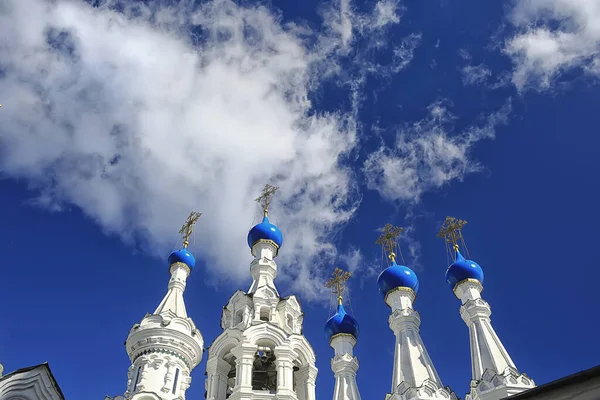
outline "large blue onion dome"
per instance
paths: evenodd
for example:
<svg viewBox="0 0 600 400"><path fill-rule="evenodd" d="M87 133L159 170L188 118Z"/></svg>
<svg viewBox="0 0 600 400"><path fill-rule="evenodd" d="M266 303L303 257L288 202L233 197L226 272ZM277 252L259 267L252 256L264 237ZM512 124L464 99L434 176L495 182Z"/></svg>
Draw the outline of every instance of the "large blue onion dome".
<svg viewBox="0 0 600 400"><path fill-rule="evenodd" d="M445 277L447 282L453 290L457 284L467 279L473 279L483 283L484 275L482 268L474 261L465 259L459 251L457 251L455 262L448 267Z"/></svg>
<svg viewBox="0 0 600 400"><path fill-rule="evenodd" d="M358 338L359 330L359 325L357 321L351 315L347 314L342 304L338 304L337 313L327 320L325 327L325 332L327 337L329 341L337 334L347 334L351 335L356 339Z"/></svg>
<svg viewBox="0 0 600 400"><path fill-rule="evenodd" d="M168 260L170 266L175 263L180 262L186 265L191 269L194 269L195 265L195 259L193 255L185 248L174 252L169 255Z"/></svg>
<svg viewBox="0 0 600 400"><path fill-rule="evenodd" d="M393 261L391 266L382 271L378 278L377 283L381 294L385 297L391 290L402 287L405 288L409 288L417 294L419 287L419 281L414 271L406 266L400 265Z"/></svg>
<svg viewBox="0 0 600 400"><path fill-rule="evenodd" d="M249 247L252 249L253 245L260 240L268 240L274 242L279 249L281 247L283 240L282 234L278 227L270 222L267 216L264 216L262 222L254 226L250 231L247 238Z"/></svg>

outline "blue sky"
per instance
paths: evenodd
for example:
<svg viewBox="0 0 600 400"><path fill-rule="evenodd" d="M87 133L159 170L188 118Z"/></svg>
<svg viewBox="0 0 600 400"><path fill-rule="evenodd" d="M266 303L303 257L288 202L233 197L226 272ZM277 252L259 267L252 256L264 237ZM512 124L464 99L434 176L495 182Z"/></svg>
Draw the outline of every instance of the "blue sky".
<svg viewBox="0 0 600 400"><path fill-rule="evenodd" d="M0 144L0 248L4 266L0 285L4 303L0 342L0 358L8 371L48 361L68 399L89 399L124 393L129 362L123 345L129 328L157 306L167 288L166 256L178 246L177 230L191 209L204 212L190 247L200 261L186 288L187 309L209 344L219 333L220 310L234 290L249 288L247 231L261 216L253 200L267 181L281 186L270 214L285 234L277 282L281 294L298 294L305 311L304 332L317 353L319 399L332 395L331 353L322 329L331 309L322 283L337 265L353 270L350 311L363 327L356 351L362 365L357 378L364 399L382 398L391 385L393 337L387 325L388 310L376 289L376 277L382 266L381 251L374 245L380 227L389 222L407 228L402 244L407 264L416 270L421 284L416 306L422 317L422 336L443 382L463 397L470 380L468 332L458 313L459 303L443 280L447 265L443 242L434 236L447 214L470 221L464 232L471 255L486 271L484 298L492 305L492 322L518 368L540 384L595 365L598 358L595 288L600 275L595 265L600 209L598 149L600 53L600 11L595 0L526 0L521 2L375 1L233 2L102 2L7 0L0 7ZM195 368L188 398L203 398L205 363Z"/></svg>

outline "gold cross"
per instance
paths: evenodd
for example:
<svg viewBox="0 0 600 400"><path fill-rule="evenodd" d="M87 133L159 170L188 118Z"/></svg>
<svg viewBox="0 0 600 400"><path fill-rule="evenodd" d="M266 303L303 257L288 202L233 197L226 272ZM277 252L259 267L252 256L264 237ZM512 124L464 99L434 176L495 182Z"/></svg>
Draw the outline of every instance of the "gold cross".
<svg viewBox="0 0 600 400"><path fill-rule="evenodd" d="M457 252L459 248L458 243L463 238L461 230L467 223L467 221L458 219L454 217L447 216L438 233L436 237L444 238L447 244L451 244L453 249Z"/></svg>
<svg viewBox="0 0 600 400"><path fill-rule="evenodd" d="M377 240L375 244L381 245L386 252L389 253L389 257L392 262L395 261L396 254L394 252L395 246L397 245L397 241L400 234L403 230L403 228L394 226L388 223L384 227L381 234Z"/></svg>
<svg viewBox="0 0 600 400"><path fill-rule="evenodd" d="M347 282L352 275L351 272L341 270L341 269L336 267L333 273L331 278L326 282L325 287L330 288L334 294L338 294L338 304L342 304L343 297L343 293L347 286Z"/></svg>
<svg viewBox="0 0 600 400"><path fill-rule="evenodd" d="M266 184L260 196L254 200L262 206L264 214L264 216L268 216L268 208L272 200L274 193L280 188L269 184Z"/></svg>
<svg viewBox="0 0 600 400"><path fill-rule="evenodd" d="M179 232L182 236L184 240L183 243L185 249L189 244L189 239L192 233L194 225L202 214L203 213L192 211L188 217L186 221L182 227Z"/></svg>

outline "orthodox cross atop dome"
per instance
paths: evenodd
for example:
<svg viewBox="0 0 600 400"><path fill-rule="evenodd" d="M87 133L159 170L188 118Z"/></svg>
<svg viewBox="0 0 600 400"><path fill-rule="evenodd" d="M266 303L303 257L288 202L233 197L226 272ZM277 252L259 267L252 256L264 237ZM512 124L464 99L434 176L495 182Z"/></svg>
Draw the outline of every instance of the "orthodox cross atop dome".
<svg viewBox="0 0 600 400"><path fill-rule="evenodd" d="M347 287L347 282L352 275L352 273L348 271L344 271L336 267L333 273L331 278L326 282L325 287L331 289L332 293L337 294L338 302L341 306L343 299L343 294Z"/></svg>
<svg viewBox="0 0 600 400"><path fill-rule="evenodd" d="M399 249L398 244L398 238L400 234L404 229L400 227L387 223L382 230L382 233L377 240L375 244L381 245L383 250L388 256L391 261L395 263L396 257L395 249Z"/></svg>
<svg viewBox="0 0 600 400"><path fill-rule="evenodd" d="M276 191L280 188L269 184L266 184L262 191L261 195L254 200L261 205L265 217L268 216L268 208L271 203L273 197Z"/></svg>
<svg viewBox="0 0 600 400"><path fill-rule="evenodd" d="M193 231L193 227L198 220L202 213L194 211L192 211L188 217L186 221L182 227L179 232L184 240L183 243L183 247L186 248L189 244L189 239Z"/></svg>
<svg viewBox="0 0 600 400"><path fill-rule="evenodd" d="M459 250L459 242L466 253L467 257L470 257L462 233L462 228L467 224L467 220L461 220L451 216L447 216L438 233L437 237L445 239L446 249L449 256L454 255L454 257Z"/></svg>

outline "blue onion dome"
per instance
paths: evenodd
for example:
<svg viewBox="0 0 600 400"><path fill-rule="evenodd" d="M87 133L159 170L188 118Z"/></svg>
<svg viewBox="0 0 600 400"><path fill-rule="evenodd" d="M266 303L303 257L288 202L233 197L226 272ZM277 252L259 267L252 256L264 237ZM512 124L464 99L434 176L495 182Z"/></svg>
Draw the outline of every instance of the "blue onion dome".
<svg viewBox="0 0 600 400"><path fill-rule="evenodd" d="M330 342L335 335L342 334L347 334L351 335L356 339L358 338L359 330L359 325L357 321L351 315L347 314L342 304L338 304L337 313L327 320L325 327L325 332L327 337Z"/></svg>
<svg viewBox="0 0 600 400"><path fill-rule="evenodd" d="M378 278L377 283L381 294L385 297L391 290L402 287L411 289L417 294L419 287L419 281L414 271L406 266L400 265L393 261L391 266L382 271Z"/></svg>
<svg viewBox="0 0 600 400"><path fill-rule="evenodd" d="M458 250L457 252L455 262L448 267L445 277L447 282L453 290L457 284L467 279L473 279L483 283L484 275L482 268L475 262L464 258Z"/></svg>
<svg viewBox="0 0 600 400"><path fill-rule="evenodd" d="M249 247L251 248L260 240L268 240L274 242L279 249L282 245L283 239L282 234L278 227L270 222L267 216L264 216L262 222L254 226L250 231L247 238Z"/></svg>
<svg viewBox="0 0 600 400"><path fill-rule="evenodd" d="M174 252L169 255L168 260L170 266L175 263L180 262L186 265L191 269L194 269L195 265L195 259L193 255L185 248Z"/></svg>

